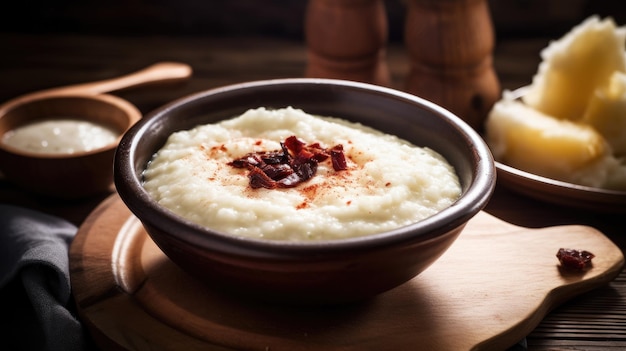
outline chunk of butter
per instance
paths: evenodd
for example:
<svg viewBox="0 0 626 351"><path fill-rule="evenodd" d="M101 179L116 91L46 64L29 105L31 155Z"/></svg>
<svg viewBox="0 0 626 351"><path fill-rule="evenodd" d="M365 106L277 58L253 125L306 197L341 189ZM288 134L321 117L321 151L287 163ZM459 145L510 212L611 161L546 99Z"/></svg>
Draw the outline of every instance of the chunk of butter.
<svg viewBox="0 0 626 351"><path fill-rule="evenodd" d="M580 123L554 118L526 105L522 102L506 96L495 104L486 121L486 136L495 158L511 166L536 174L557 179L568 179L571 172L576 172L603 158L608 151L603 137L591 127Z"/></svg>
<svg viewBox="0 0 626 351"><path fill-rule="evenodd" d="M597 87L607 85L610 78L615 71L626 72L625 44L626 40L626 27L617 27L614 21L610 18L600 20L599 16L591 16L573 29L560 39L552 42L541 52L542 61L523 100L528 105L548 115L561 119L580 120L583 116L587 106L592 98Z"/></svg>
<svg viewBox="0 0 626 351"><path fill-rule="evenodd" d="M626 156L626 73L616 71L611 77L608 86L597 88L592 96L581 121L595 128L598 132L604 136L616 156Z"/></svg>

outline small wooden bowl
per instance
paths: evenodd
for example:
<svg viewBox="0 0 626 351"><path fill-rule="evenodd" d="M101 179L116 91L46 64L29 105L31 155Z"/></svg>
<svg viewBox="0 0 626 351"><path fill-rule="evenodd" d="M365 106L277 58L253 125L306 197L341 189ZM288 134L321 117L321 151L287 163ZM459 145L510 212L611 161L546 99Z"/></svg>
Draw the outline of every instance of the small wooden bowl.
<svg viewBox="0 0 626 351"><path fill-rule="evenodd" d="M22 187L36 193L61 198L79 198L106 192L111 190L113 181L112 166L115 149L123 133L141 118L141 113L134 105L120 98L105 94L97 95L76 93L45 97L15 105L0 117L0 138L7 132L25 124L55 116L64 116L83 119L111 128L119 133L120 137L106 146L89 151L66 154L44 154L22 150L0 142L0 168L5 177Z"/></svg>
<svg viewBox="0 0 626 351"><path fill-rule="evenodd" d="M191 67L183 63L171 62L160 62L130 74L105 80L49 89L28 94L9 101L0 106L0 172L7 178L25 189L37 194L59 198L82 198L113 190L113 159L116 147L124 133L142 117L140 111L128 101L104 93L154 83L176 82L189 78L192 72ZM109 127L118 132L120 137L108 145L93 150L68 154L38 153L22 150L8 145L2 141L5 133L20 126L36 121L56 117L81 119Z"/></svg>

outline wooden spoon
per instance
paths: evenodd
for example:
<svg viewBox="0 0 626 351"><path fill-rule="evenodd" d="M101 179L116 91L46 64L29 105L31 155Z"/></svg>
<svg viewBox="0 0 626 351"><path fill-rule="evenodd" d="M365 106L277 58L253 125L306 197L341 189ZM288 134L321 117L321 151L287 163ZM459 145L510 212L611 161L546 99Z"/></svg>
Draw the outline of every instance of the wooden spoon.
<svg viewBox="0 0 626 351"><path fill-rule="evenodd" d="M7 113L13 107L35 100L44 98L49 96L53 96L78 93L95 95L155 83L164 83L180 81L187 79L191 76L192 70L190 66L186 64L174 62L160 62L133 73L110 79L61 87L52 88L35 92L20 96L9 101L0 106L0 117Z"/></svg>

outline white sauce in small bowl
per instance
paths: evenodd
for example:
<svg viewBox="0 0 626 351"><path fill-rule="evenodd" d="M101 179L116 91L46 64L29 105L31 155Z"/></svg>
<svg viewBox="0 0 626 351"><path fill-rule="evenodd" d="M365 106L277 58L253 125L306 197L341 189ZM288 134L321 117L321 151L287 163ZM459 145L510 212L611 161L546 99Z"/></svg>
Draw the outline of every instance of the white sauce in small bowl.
<svg viewBox="0 0 626 351"><path fill-rule="evenodd" d="M44 154L69 154L88 151L100 148L114 142L119 136L118 132L105 126L89 121L67 118L60 118L56 119L49 119L38 121L21 126L10 131L5 134L2 139L3 143L12 147L25 151Z"/></svg>

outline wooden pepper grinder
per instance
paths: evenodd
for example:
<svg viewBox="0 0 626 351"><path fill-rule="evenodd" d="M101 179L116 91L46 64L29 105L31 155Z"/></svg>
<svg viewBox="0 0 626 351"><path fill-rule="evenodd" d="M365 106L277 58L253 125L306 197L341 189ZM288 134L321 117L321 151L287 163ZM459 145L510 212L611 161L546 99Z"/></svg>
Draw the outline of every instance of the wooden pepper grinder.
<svg viewBox="0 0 626 351"><path fill-rule="evenodd" d="M488 7L487 0L407 0L407 8L405 31L405 44L410 57L410 72L406 82L406 91L434 102L453 112L478 131L482 130L484 121L489 111L500 95L500 85L493 66L494 31Z"/></svg>
<svg viewBox="0 0 626 351"><path fill-rule="evenodd" d="M388 27L385 7L382 0L309 0L305 20L305 34L307 45L307 66L305 74L308 77L333 78L365 82L386 86L390 86L390 75L386 60L386 43L388 35Z"/></svg>

